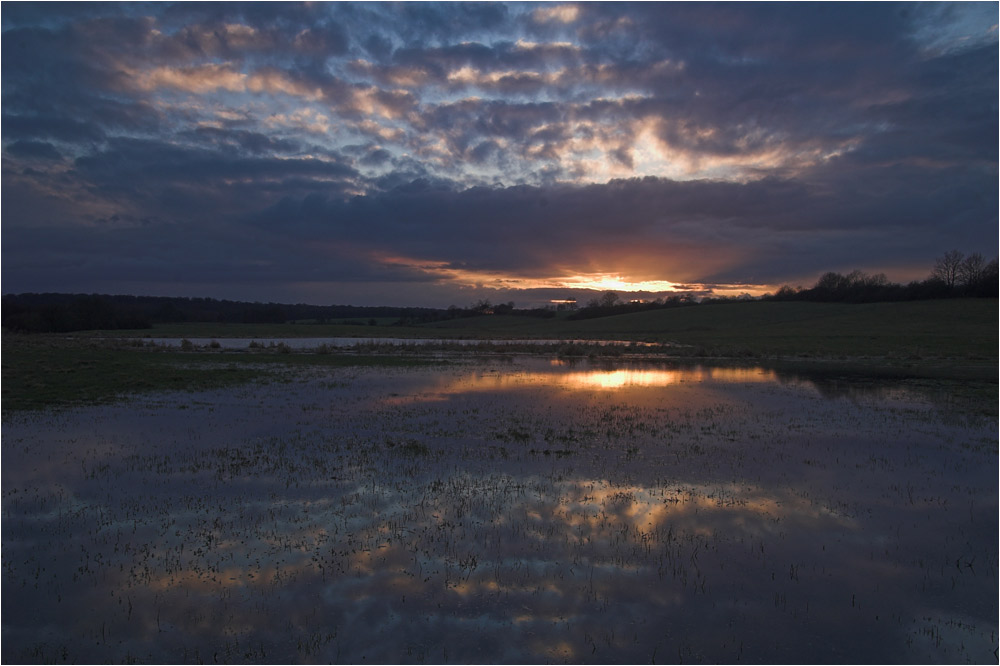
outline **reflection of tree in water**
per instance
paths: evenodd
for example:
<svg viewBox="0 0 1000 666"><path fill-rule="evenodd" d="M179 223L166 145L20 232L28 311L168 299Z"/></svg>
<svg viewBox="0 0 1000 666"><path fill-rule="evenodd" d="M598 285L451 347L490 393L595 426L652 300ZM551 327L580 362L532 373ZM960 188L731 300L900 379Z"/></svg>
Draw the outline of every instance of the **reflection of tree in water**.
<svg viewBox="0 0 1000 666"><path fill-rule="evenodd" d="M824 397L830 399L846 398L855 400L862 399L874 399L883 400L904 397L900 394L906 393L906 389L901 387L898 381L891 381L862 377L849 377L829 375L814 375L798 373L793 380L797 383L806 382L811 385Z"/></svg>
<svg viewBox="0 0 1000 666"><path fill-rule="evenodd" d="M809 371L782 369L775 371L780 382L787 384L800 384L804 382L812 386L825 398L861 401L924 403L936 411L936 417L951 425L967 424L981 427L991 416L994 420L997 415L997 383L978 381L958 382L895 376L874 377L860 373L850 374L834 371Z"/></svg>
<svg viewBox="0 0 1000 666"><path fill-rule="evenodd" d="M785 386L807 385L813 387L823 398L891 402L913 402L926 403L936 410L938 417L954 424L970 421L981 424L982 418L997 417L997 386L995 382L938 380L911 377L905 370L886 368L822 368L769 366L765 364L742 363L710 363L681 360L661 361L625 361L608 359L560 358L554 365L573 369L614 372L626 369L657 371L678 371L688 377L722 381L735 381L755 379L773 379Z"/></svg>

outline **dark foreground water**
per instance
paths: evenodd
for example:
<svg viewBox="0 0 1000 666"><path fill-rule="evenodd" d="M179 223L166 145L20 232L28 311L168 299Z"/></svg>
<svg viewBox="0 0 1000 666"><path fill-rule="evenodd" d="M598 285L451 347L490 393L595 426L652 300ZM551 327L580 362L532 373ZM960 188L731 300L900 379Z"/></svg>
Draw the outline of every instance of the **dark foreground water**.
<svg viewBox="0 0 1000 666"><path fill-rule="evenodd" d="M3 417L2 662L353 662L580 662L997 663L998 465L995 390L982 402L963 387L812 378L760 369L656 365L594 365L524 360L418 369L340 369L287 376L287 381L207 393L160 394L106 407Z"/></svg>

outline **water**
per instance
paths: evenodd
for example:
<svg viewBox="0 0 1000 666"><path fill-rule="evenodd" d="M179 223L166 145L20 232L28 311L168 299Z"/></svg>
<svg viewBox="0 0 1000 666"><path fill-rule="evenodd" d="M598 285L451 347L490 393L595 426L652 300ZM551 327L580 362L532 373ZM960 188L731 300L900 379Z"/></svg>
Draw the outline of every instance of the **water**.
<svg viewBox="0 0 1000 666"><path fill-rule="evenodd" d="M994 396L983 401L960 386L833 380L758 368L517 360L414 369L311 369L270 384L203 393L163 393L112 406L5 416L3 426L3 662L164 662L596 662L996 662L997 641L997 425Z"/></svg>

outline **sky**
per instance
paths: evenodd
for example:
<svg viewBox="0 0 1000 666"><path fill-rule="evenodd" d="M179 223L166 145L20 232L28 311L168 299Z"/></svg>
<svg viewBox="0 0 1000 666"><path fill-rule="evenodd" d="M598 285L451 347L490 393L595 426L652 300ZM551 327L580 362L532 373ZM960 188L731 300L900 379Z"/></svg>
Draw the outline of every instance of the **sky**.
<svg viewBox="0 0 1000 666"><path fill-rule="evenodd" d="M689 292L704 295L760 294L785 284L810 286L826 271L883 273L899 283L927 277L935 259L951 248L996 257L998 244L998 3L274 3L2 3L2 172L0 204L3 293L50 292L184 296L289 303L462 307L483 299L526 307L613 290L626 300Z"/></svg>

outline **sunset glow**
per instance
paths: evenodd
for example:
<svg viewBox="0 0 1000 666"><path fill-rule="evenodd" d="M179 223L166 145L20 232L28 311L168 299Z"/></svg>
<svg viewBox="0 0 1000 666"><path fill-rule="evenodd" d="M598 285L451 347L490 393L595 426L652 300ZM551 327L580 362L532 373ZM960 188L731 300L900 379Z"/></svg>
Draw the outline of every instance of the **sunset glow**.
<svg viewBox="0 0 1000 666"><path fill-rule="evenodd" d="M671 294L677 293L708 292L727 295L737 295L741 294L758 295L775 289L772 285L745 285L676 283L663 280L634 280L621 275L599 273L540 277L471 270L452 266L443 261L424 261L403 257L379 255L378 260L384 264L400 266L419 271L442 282L459 286L499 290L506 289L531 290L551 289L582 290L601 292L613 291L626 293Z"/></svg>
<svg viewBox="0 0 1000 666"><path fill-rule="evenodd" d="M447 401L452 396L470 393L501 391L529 388L575 392L580 391L612 392L633 389L665 388L685 384L723 382L737 382L745 384L768 384L779 380L774 370L755 367L716 367L702 366L679 369L656 367L632 367L609 369L590 368L576 371L564 361L554 360L546 371L520 371L516 373L490 372L465 376L458 380L444 381L430 390L419 395L407 394L393 396L384 400L385 405L404 405L416 403L434 403ZM662 399L670 394L659 394Z"/></svg>

